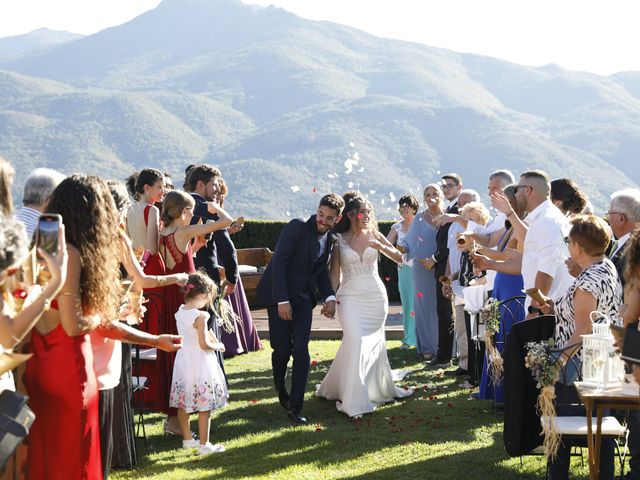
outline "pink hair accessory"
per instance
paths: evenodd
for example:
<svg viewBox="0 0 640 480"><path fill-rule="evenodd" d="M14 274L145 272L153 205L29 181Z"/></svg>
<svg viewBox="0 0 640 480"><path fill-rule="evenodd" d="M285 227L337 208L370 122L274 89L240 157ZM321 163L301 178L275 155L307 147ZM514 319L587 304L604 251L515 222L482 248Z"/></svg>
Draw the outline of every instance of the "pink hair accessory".
<svg viewBox="0 0 640 480"><path fill-rule="evenodd" d="M185 292L189 292L192 289L196 287L192 284L191 283L187 284L184 288L185 288Z"/></svg>

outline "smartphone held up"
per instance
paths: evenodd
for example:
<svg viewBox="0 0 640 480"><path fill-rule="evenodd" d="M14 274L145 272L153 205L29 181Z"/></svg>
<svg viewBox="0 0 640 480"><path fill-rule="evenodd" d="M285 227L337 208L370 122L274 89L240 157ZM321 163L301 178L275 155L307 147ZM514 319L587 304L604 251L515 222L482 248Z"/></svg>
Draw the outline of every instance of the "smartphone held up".
<svg viewBox="0 0 640 480"><path fill-rule="evenodd" d="M41 248L46 252L53 256L57 256L58 246L58 237L60 226L62 223L62 217L58 214L44 214L39 217L37 225L35 243L37 248Z"/></svg>

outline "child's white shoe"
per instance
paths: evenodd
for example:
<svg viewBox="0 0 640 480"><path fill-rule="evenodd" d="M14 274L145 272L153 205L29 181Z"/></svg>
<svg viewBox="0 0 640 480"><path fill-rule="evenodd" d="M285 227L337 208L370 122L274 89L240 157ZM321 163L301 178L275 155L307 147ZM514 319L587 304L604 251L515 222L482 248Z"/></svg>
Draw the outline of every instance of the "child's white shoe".
<svg viewBox="0 0 640 480"><path fill-rule="evenodd" d="M185 449L197 448L201 445L198 441L193 438L189 440L183 440L182 443L182 448Z"/></svg>
<svg viewBox="0 0 640 480"><path fill-rule="evenodd" d="M207 444L199 444L199 453L201 454L205 454L220 453L225 451L225 447L221 444L212 444L209 442L205 443Z"/></svg>

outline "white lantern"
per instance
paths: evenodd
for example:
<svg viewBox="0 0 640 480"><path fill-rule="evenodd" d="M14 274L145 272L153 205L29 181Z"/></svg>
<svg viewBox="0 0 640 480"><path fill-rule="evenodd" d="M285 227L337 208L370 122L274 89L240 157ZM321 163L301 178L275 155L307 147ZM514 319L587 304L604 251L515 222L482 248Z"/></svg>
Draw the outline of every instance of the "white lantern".
<svg viewBox="0 0 640 480"><path fill-rule="evenodd" d="M615 350L614 345L614 338L610 330L608 321L601 323L593 323L592 328L593 333L581 336L583 340L582 361L582 383L587 386L605 389L619 387L624 374L624 364Z"/></svg>

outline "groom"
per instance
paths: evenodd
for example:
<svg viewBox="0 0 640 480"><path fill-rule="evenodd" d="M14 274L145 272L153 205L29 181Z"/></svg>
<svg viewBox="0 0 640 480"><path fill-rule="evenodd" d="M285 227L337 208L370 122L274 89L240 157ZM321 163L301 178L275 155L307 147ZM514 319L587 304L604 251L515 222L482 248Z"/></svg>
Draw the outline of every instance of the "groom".
<svg viewBox="0 0 640 480"><path fill-rule="evenodd" d="M279 238L272 258L257 288L256 298L259 303L268 307L270 341L272 348L272 365L275 385L281 405L289 411L289 417L297 424L304 424L308 421L301 414L310 361L308 346L312 320L312 312L317 303L315 293L318 289L325 303L321 313L330 319L335 315L336 299L330 283L327 265L336 236L329 231L339 220L345 203L339 195L331 193L322 197L316 214L311 216L308 220L294 219L285 226ZM285 384L288 360L293 356L291 396L287 390Z"/></svg>

